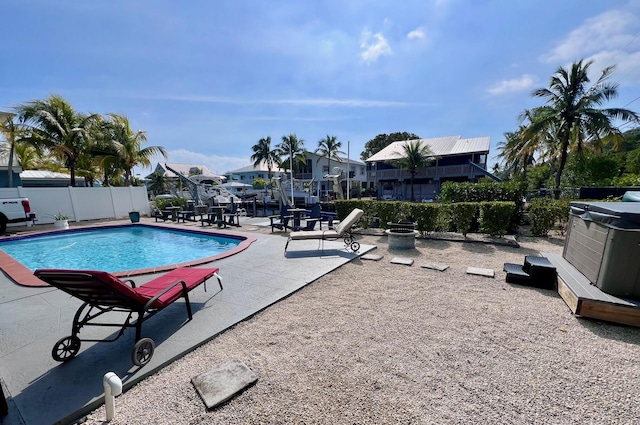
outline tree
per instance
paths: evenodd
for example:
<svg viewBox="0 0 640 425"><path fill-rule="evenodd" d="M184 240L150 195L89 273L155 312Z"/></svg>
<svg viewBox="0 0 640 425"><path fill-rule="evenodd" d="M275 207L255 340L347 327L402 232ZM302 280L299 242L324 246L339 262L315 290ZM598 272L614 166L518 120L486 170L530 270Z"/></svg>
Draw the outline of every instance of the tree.
<svg viewBox="0 0 640 425"><path fill-rule="evenodd" d="M344 152L339 150L342 144L339 140L338 142L336 136L327 135L325 139L318 141L318 148L316 148L315 153L319 155L318 162L323 158L327 158L328 162L328 173L331 174L331 160L333 159L341 163L341 159L339 155L345 155Z"/></svg>
<svg viewBox="0 0 640 425"><path fill-rule="evenodd" d="M19 122L14 121L13 116L8 116L4 119L0 119L0 134L6 139L8 151L8 187L13 187L13 161L15 154L15 152L22 139L25 135L26 130L24 124Z"/></svg>
<svg viewBox="0 0 640 425"><path fill-rule="evenodd" d="M280 163L280 168L287 170L293 167L295 170L295 165L300 163L305 164L306 162L306 151L304 148L304 140L297 138L296 134L291 134L288 136L282 136L282 142L277 146L278 154L281 158Z"/></svg>
<svg viewBox="0 0 640 425"><path fill-rule="evenodd" d="M431 161L429 157L431 153L429 146L420 142L420 140L415 140L411 141L407 141L403 146L404 157L396 161L401 168L408 170L411 176L410 185L411 183L411 201L415 201L414 192L414 179L418 169L425 168L428 166Z"/></svg>
<svg viewBox="0 0 640 425"><path fill-rule="evenodd" d="M563 178L563 184L572 187L577 187L595 185L608 186L612 185L614 178L617 177L622 164L620 158L610 155L602 155L598 153L584 150L584 152L573 154L568 159Z"/></svg>
<svg viewBox="0 0 640 425"><path fill-rule="evenodd" d="M364 161L373 155L386 147L392 143L398 141L404 141L411 140L420 139L420 137L412 133L402 132L396 132L388 135L386 134L381 134L377 135L374 139L368 141L365 145L365 150L361 153L360 157L362 161Z"/></svg>
<svg viewBox="0 0 640 425"><path fill-rule="evenodd" d="M59 95L51 95L47 100L36 100L19 105L15 109L20 119L31 125L29 129L30 135L24 140L38 148L45 148L55 157L63 161L71 175L71 185L75 187L75 174L76 164L88 148L88 129L92 122L100 115L94 114L87 115L76 112L72 106Z"/></svg>
<svg viewBox="0 0 640 425"><path fill-rule="evenodd" d="M504 134L505 140L498 143L496 147L502 151L498 156L504 165L505 174L512 172L516 175L520 173L526 176L526 168L534 163L534 155L536 148L529 141L524 139L522 131L506 132Z"/></svg>
<svg viewBox="0 0 640 425"><path fill-rule="evenodd" d="M151 160L154 155L161 154L166 160L167 156L166 150L161 146L156 146L142 147L142 144L147 142L146 132L141 130L135 131L131 129L129 121L126 116L113 113L109 113L104 127L107 132L107 138L112 144L117 165L124 173L124 178L125 186L129 186L131 182L132 171L135 166L140 165L147 167L151 167Z"/></svg>
<svg viewBox="0 0 640 425"><path fill-rule="evenodd" d="M168 183L166 178L163 172L156 171L149 176L149 190L156 196L160 194L166 193L168 189Z"/></svg>
<svg viewBox="0 0 640 425"><path fill-rule="evenodd" d="M570 149L577 152L581 150L585 142L594 141L599 143L602 138L621 133L614 125L612 120L631 121L640 122L640 117L634 112L626 109L616 108L597 109L599 106L617 96L617 85L607 81L616 67L611 66L604 69L595 83L588 87L589 80L588 73L592 60L584 64L582 60L572 64L570 69L558 68L555 75L551 77L548 88L541 88L534 91L531 95L546 100L545 105L536 109L535 118L525 131L525 139L557 125L558 138L557 143L554 147L559 154L559 163L555 178L556 197L558 196L562 174L567 161L567 156Z"/></svg>
<svg viewBox="0 0 640 425"><path fill-rule="evenodd" d="M323 158L327 158L328 162L328 172L331 173L331 160L333 159L341 163L341 159L340 155L345 155L344 152L339 150L343 143L337 140L336 136L327 135L325 139L318 141L318 148L316 148L315 153L319 155L318 162Z"/></svg>
<svg viewBox="0 0 640 425"><path fill-rule="evenodd" d="M271 149L271 137L269 136L265 138L261 138L253 147L252 145L253 154L251 158L254 167L258 167L262 163L266 164L268 171L268 180L270 181L272 177L272 170L275 164L279 164L281 160L278 149Z"/></svg>
<svg viewBox="0 0 640 425"><path fill-rule="evenodd" d="M16 144L14 153L20 164L23 170L33 170L39 168L50 169L44 166L44 162L40 152L35 148L31 145L26 143L20 143Z"/></svg>
<svg viewBox="0 0 640 425"><path fill-rule="evenodd" d="M526 180L526 176L527 168L535 163L535 155L541 156L540 151L541 147L546 145L548 140L553 138L548 132L542 132L535 134L529 134L525 131L529 123L533 121L536 110L527 110L519 116L519 120L521 124L516 132L504 132L505 141L499 142L497 146L502 152L496 157L501 159L504 165L504 170L505 174L513 173L516 177L522 174L523 179Z"/></svg>

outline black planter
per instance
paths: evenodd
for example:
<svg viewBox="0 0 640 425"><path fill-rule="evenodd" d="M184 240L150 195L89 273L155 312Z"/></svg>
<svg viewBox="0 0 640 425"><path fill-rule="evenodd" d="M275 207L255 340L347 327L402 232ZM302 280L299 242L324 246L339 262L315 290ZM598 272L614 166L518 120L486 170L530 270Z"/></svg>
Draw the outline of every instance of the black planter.
<svg viewBox="0 0 640 425"><path fill-rule="evenodd" d="M140 221L140 213L136 211L131 211L133 212L129 212L129 217L132 223L136 223Z"/></svg>

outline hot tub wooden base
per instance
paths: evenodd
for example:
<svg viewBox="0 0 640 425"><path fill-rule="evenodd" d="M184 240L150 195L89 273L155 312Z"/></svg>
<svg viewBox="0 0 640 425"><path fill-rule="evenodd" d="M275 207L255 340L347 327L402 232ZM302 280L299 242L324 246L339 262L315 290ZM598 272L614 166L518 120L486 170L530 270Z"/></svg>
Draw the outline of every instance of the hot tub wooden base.
<svg viewBox="0 0 640 425"><path fill-rule="evenodd" d="M608 321L616 323L640 327L640 301L620 298L603 292L589 281L585 276L559 254L542 254L555 266L558 273L558 293L573 313L583 317Z"/></svg>

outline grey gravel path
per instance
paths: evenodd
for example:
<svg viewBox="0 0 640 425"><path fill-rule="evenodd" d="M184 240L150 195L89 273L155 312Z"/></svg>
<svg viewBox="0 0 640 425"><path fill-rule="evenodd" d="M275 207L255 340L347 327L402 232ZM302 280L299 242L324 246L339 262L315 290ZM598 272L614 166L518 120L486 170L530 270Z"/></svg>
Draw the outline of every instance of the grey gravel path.
<svg viewBox="0 0 640 425"><path fill-rule="evenodd" d="M466 424L490 423L507 424L632 424L640 422L640 368L638 360L640 329L573 317L561 298L552 291L505 284L503 262L522 263L525 255L562 251L562 239L520 239L521 248L420 239L414 252L387 252L383 236L362 236L359 241L379 246L373 253L385 255L381 261L354 260L227 332L147 379L116 399L116 417L112 424ZM259 382L221 407L208 412L189 379L228 359L240 359L257 374ZM468 266L495 269L495 279L465 274ZM105 417L104 406L86 417L86 424L102 424ZM412 267L390 264L390 259L399 255L416 259ZM445 263L451 267L443 272L419 267L427 263Z"/></svg>

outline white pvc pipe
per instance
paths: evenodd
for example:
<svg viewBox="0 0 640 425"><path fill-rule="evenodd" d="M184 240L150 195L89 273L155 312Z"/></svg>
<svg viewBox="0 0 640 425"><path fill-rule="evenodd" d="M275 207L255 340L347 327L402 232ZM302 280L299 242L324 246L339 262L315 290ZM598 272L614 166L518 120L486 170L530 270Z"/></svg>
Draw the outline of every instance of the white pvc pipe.
<svg viewBox="0 0 640 425"><path fill-rule="evenodd" d="M103 380L103 385L105 393L106 422L110 421L114 418L115 412L115 396L122 394L122 382L120 378L113 372L109 372L104 375Z"/></svg>

